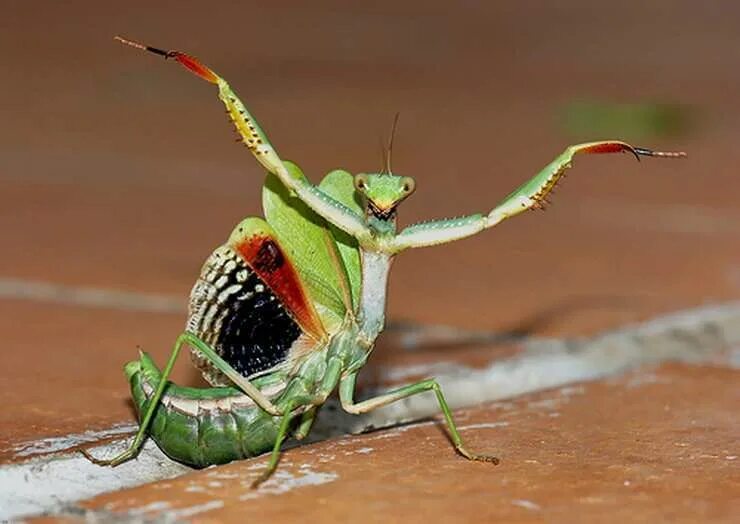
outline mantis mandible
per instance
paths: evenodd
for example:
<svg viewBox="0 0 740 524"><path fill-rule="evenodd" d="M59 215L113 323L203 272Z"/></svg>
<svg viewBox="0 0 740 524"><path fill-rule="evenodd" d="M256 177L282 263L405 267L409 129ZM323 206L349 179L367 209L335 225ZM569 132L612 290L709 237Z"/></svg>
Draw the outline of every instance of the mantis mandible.
<svg viewBox="0 0 740 524"><path fill-rule="evenodd" d="M425 222L397 230L397 207L415 191L415 179L392 174L389 164L384 172L353 175L343 170L332 171L317 185L311 184L297 165L281 158L251 114L223 78L192 56L176 51L166 51L116 37L123 43L173 60L218 89L218 94L241 140L268 173L263 192L264 218L246 218L234 228L226 243L214 251L206 261L191 293L187 322L162 372L146 354L124 366L141 425L128 449L110 460L90 459L101 465L116 465L135 457L148 434L170 458L198 467L223 463L273 450L266 468L253 485L263 483L277 467L282 442L289 436L302 440L309 432L320 407L337 387L342 408L353 415L363 413L428 390L435 394L456 452L470 460L498 464L497 457L470 452L460 436L438 381L430 378L360 402L355 399L356 379L384 328L388 277L394 257L408 249L440 245L475 235L527 210L544 208L550 193L578 154L630 153L635 156L679 158L686 154L654 151L615 140L597 141L570 146L533 178L520 186L487 213ZM167 381L182 347L190 346L192 358L212 388L185 388Z"/></svg>

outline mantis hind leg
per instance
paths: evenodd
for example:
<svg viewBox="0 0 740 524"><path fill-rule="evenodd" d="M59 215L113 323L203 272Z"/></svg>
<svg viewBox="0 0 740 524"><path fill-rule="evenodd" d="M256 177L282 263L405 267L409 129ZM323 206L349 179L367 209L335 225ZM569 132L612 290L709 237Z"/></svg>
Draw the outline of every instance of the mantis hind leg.
<svg viewBox="0 0 740 524"><path fill-rule="evenodd" d="M386 394L357 403L353 399L357 374L351 374L340 382L340 398L343 408L348 412L354 414L361 414L419 393L430 391L434 392L444 416L451 440L456 450L467 459L475 461L488 462L495 464L499 464L499 459L494 456L475 454L470 452L464 444L455 423L450 409L445 399L437 380L431 379L424 380L417 383L405 386Z"/></svg>
<svg viewBox="0 0 740 524"><path fill-rule="evenodd" d="M98 459L85 450L81 450L82 454L92 462L99 465L116 466L135 457L139 452L146 437L149 425L160 402L176 360L183 346L189 345L197 349L221 371L225 373L236 385L260 407L271 415L282 415L283 411L279 409L253 385L232 368L211 348L196 336L188 332L182 332L176 341L171 354L163 371L157 387L146 405L146 410L140 420L140 425L133 441L127 449L111 459Z"/></svg>
<svg viewBox="0 0 740 524"><path fill-rule="evenodd" d="M146 437L148 426L159 404L175 362L182 348L188 341L188 337L189 333L182 333L175 342L173 350L165 367L162 372L161 379L156 389L149 400L144 416L141 419L139 428L134 439L126 450L111 459L99 459L93 456L86 450L81 450L81 453L89 460L97 465L110 466L116 466L135 457L139 452Z"/></svg>

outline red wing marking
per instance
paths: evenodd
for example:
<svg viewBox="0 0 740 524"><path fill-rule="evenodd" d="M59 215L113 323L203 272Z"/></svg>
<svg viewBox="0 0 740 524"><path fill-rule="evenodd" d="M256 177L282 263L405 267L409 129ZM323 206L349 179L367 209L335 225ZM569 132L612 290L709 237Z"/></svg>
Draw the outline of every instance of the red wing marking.
<svg viewBox="0 0 740 524"><path fill-rule="evenodd" d="M275 239L264 232L256 232L242 239L233 247L282 302L304 331L317 340L321 340L326 337L326 333L315 309L303 287L297 272Z"/></svg>

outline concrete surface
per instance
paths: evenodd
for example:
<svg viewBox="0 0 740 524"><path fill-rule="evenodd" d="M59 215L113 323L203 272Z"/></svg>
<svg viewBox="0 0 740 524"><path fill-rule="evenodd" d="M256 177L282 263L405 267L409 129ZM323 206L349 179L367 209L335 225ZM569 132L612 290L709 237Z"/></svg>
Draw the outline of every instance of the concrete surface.
<svg viewBox="0 0 740 524"><path fill-rule="evenodd" d="M457 412L460 428L471 449L500 455L500 466L467 462L452 451L439 421L304 446L286 452L276 476L256 492L248 487L266 459L237 462L102 496L85 502L69 516L106 519L116 515L202 522L295 521L345 522L349 520L367 522L574 522L734 522L740 508L740 474L737 439L740 421L726 419L740 400L737 370L671 365L659 369L637 372L617 379L554 390Z"/></svg>

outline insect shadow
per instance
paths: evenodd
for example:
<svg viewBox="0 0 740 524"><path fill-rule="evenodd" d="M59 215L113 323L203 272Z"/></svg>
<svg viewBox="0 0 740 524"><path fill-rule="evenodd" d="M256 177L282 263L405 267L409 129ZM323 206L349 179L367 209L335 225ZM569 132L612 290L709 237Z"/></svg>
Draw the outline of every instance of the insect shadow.
<svg viewBox="0 0 740 524"><path fill-rule="evenodd" d="M524 342L546 331L553 325L569 318L578 319L578 315L585 312L618 310L625 311L633 310L644 302L637 296L591 295L572 296L523 318L512 327L500 330L468 329L442 324L427 324L403 320L389 321L386 328L385 337L381 337L378 345L381 350L390 347L415 352L478 348L485 351L500 349Z"/></svg>

